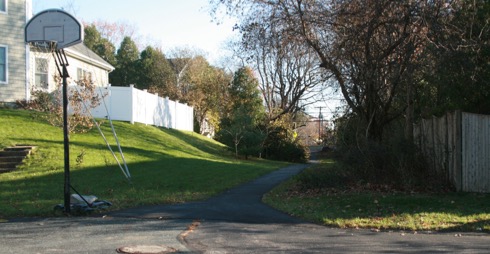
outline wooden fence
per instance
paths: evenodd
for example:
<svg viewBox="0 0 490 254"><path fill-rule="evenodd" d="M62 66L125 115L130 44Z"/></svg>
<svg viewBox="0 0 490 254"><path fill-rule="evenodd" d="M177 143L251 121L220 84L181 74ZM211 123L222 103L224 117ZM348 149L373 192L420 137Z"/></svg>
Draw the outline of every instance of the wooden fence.
<svg viewBox="0 0 490 254"><path fill-rule="evenodd" d="M446 176L450 182L452 182L458 191L473 192L490 192L490 116L474 114L457 111L439 118L425 119L418 124L414 126L414 139L425 155L430 164L430 169L441 175Z"/></svg>
<svg viewBox="0 0 490 254"><path fill-rule="evenodd" d="M104 99L107 111L103 103L96 108L92 110L92 116L100 118L106 118L109 113L112 120L128 121L132 123L136 122L168 128L189 131L193 131L193 108L187 105L161 97L155 94L151 94L144 90L135 89L132 85L129 87L107 86L98 92L104 94Z"/></svg>

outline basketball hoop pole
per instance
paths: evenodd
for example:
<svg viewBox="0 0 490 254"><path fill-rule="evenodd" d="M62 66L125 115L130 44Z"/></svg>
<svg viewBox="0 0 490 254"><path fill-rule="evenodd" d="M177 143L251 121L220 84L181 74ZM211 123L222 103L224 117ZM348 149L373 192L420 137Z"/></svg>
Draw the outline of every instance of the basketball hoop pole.
<svg viewBox="0 0 490 254"><path fill-rule="evenodd" d="M63 112L63 122L64 144L64 205L65 213L70 214L70 175L69 152L69 139L68 116L68 102L67 79L69 76L67 69L68 61L65 54L63 48L55 51L56 56L55 61L59 73L62 78Z"/></svg>

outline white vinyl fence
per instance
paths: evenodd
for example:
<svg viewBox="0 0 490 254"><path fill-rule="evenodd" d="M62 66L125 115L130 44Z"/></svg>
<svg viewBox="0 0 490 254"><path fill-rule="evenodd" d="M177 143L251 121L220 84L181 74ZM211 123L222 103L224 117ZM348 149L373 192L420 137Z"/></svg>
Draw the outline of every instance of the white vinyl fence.
<svg viewBox="0 0 490 254"><path fill-rule="evenodd" d="M112 120L127 121L134 123L136 122L150 125L188 131L193 131L193 108L187 105L164 98L157 96L159 95L149 93L145 90L140 90L131 85L130 87L107 86L98 91L103 94L105 103L107 110L103 102L96 108L92 110L92 115L97 118L107 118L109 113Z"/></svg>

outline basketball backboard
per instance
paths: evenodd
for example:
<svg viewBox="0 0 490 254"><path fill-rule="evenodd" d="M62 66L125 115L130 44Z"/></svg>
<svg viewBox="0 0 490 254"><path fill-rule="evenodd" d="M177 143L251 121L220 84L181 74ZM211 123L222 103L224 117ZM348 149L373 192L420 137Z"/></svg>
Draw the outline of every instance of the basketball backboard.
<svg viewBox="0 0 490 254"><path fill-rule="evenodd" d="M25 31L25 39L26 43L37 42L56 42L56 49L62 49L82 42L84 37L83 26L77 19L70 14L62 10L56 9L48 9L37 14L26 24Z"/></svg>

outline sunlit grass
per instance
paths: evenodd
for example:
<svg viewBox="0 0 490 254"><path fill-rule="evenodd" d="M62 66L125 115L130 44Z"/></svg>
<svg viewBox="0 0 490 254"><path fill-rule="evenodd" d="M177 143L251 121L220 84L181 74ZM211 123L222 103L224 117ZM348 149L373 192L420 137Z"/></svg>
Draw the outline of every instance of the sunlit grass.
<svg viewBox="0 0 490 254"><path fill-rule="evenodd" d="M93 195L113 203L112 210L141 205L175 203L204 199L237 185L251 180L261 175L281 167L283 163L260 160L236 160L222 144L195 133L172 130L137 124L133 125L125 122L113 122L131 175L131 183L125 178L98 131L94 129L86 134L70 134L70 166L71 184L82 194ZM17 144L28 144L37 146L36 151L14 172L0 174L0 219L15 217L46 216L52 215L54 205L63 203L64 164L63 135L62 130L47 124L37 112L0 109L0 148ZM118 151L108 122L104 121L102 128L104 134L108 139L114 151ZM118 155L118 159L122 162L122 158Z"/></svg>

